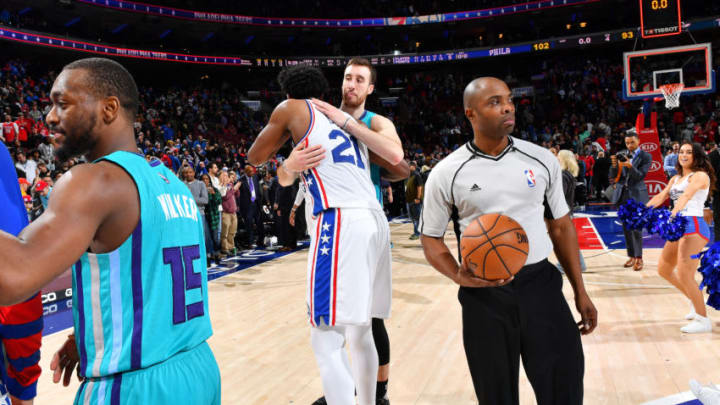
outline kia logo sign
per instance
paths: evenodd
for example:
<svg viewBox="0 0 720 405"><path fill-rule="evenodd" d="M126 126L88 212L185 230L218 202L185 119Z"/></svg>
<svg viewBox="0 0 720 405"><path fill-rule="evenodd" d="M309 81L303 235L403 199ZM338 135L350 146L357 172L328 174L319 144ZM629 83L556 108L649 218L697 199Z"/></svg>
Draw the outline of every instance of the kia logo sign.
<svg viewBox="0 0 720 405"><path fill-rule="evenodd" d="M662 169L662 165L660 162L656 161L652 161L651 167L650 167L649 171L652 172L657 171Z"/></svg>
<svg viewBox="0 0 720 405"><path fill-rule="evenodd" d="M655 195L660 193L665 188L666 184L666 183L661 181L655 180L646 180L645 182L648 189L648 193L651 195Z"/></svg>
<svg viewBox="0 0 720 405"><path fill-rule="evenodd" d="M650 153L658 149L658 145L655 143L647 142L649 143L644 143L640 145L640 148L644 151Z"/></svg>

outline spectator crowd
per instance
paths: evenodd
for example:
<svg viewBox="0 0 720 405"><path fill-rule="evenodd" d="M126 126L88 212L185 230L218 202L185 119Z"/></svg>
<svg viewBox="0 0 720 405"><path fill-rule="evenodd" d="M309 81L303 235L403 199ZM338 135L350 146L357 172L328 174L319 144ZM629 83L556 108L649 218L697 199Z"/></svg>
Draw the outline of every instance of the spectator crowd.
<svg viewBox="0 0 720 405"><path fill-rule="evenodd" d="M289 251L306 235L301 215L295 227L288 221L300 183L287 188L279 186L275 172L288 150L283 148L274 160L256 169L246 163L247 149L269 118L266 111L284 98L271 85L259 91L260 105L246 104L247 89L202 83L168 88L140 86L141 108L134 124L138 149L148 159L159 159L187 183L207 220L208 250L214 260L235 253L238 249L277 246ZM575 200L581 206L589 199L602 200L601 192L608 184L609 157L624 148L624 133L633 126L640 103L621 100L622 66L597 57L591 60L562 61L546 59L540 72L532 75L509 74L503 78L511 88L532 88L532 92L517 94L515 136L557 151L565 149L575 152L579 167L576 179L585 186ZM452 70L446 67L435 70L380 75L377 92L386 97L372 99L369 108L388 117L394 122L405 147L413 172L408 181L382 185L388 216L409 215L415 224L421 209L422 185L435 164L469 139L470 129L459 101L464 87L475 75L462 69ZM20 60L7 60L0 64L0 115L3 119L0 137L12 152L30 219L37 218L46 207L55 182L81 159L59 162L54 159L55 140L43 119L52 106L48 94L56 73L36 68ZM660 145L668 155L665 170L671 175L673 144L686 138L709 146L717 142L719 98L715 93L684 98L680 108L672 111L657 107ZM328 101L339 105L339 90Z"/></svg>

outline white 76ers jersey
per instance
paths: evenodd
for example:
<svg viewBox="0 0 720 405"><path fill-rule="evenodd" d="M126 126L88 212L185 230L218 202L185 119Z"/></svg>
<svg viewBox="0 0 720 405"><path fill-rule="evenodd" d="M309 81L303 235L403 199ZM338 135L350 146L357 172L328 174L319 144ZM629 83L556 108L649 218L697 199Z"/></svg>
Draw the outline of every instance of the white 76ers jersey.
<svg viewBox="0 0 720 405"><path fill-rule="evenodd" d="M324 160L316 167L302 173L302 177L313 205L313 216L317 216L321 212L330 208L364 208L381 210L370 176L370 166L368 148L354 137L341 129L315 108L310 101L305 100L310 112L311 120L307 133L298 143L305 143L306 147L317 145L322 145L326 151Z"/></svg>

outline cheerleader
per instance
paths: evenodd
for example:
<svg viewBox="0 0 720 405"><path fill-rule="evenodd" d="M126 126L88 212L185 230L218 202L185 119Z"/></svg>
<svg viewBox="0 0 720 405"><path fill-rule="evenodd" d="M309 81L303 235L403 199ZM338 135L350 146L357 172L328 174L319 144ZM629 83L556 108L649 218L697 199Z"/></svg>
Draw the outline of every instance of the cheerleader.
<svg viewBox="0 0 720 405"><path fill-rule="evenodd" d="M669 195L674 204L672 216L680 215L688 219L686 233L676 242L667 241L663 247L658 265L658 273L684 294L691 302L692 308L685 318L691 322L681 328L683 333L709 333L712 329L712 324L708 317L702 294L695 279L695 274L700 259L692 259L691 256L698 254L710 240L710 229L703 217L704 204L715 183L714 171L701 144L686 142L681 145L676 166L678 174L672 177L663 191L655 196L646 205L655 208L663 204Z"/></svg>

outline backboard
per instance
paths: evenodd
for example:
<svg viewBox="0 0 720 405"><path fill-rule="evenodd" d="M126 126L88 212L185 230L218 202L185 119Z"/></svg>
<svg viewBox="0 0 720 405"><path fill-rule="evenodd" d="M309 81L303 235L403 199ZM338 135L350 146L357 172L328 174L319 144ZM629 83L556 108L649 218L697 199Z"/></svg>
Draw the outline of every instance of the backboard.
<svg viewBox="0 0 720 405"><path fill-rule="evenodd" d="M627 100L634 100L658 97L662 97L661 85L680 83L684 85L683 95L715 92L715 73L712 66L711 43L703 43L690 45L629 52L624 53L624 66L623 97Z"/></svg>

